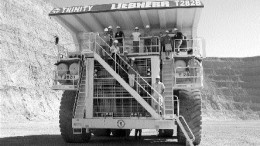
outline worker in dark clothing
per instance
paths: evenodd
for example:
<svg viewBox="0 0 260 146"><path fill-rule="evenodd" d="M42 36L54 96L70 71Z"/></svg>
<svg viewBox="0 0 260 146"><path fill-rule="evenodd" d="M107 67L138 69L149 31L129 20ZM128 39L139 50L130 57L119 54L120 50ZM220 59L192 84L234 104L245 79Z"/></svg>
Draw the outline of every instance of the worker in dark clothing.
<svg viewBox="0 0 260 146"><path fill-rule="evenodd" d="M137 139L141 140L142 134L142 129L135 129L135 137L136 141ZM137 136L139 132L139 136L137 138Z"/></svg>
<svg viewBox="0 0 260 146"><path fill-rule="evenodd" d="M120 49L120 53L123 53L123 45L124 33L121 29L120 26L115 27L117 28L117 32L115 34L115 39L118 40L118 45Z"/></svg>

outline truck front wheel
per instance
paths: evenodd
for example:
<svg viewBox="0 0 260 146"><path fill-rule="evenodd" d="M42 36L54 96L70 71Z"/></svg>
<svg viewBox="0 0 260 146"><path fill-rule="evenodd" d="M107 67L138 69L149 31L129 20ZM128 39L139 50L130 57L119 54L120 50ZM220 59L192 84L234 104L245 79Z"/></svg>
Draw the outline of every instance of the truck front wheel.
<svg viewBox="0 0 260 146"><path fill-rule="evenodd" d="M89 142L89 141L91 137L91 133L86 133L86 129L82 129L82 134L73 134L72 122L73 114L73 108L77 92L75 91L64 91L63 96L62 94L60 109L59 114L59 118L60 130L62 137L66 142L73 143L84 143Z"/></svg>
<svg viewBox="0 0 260 146"><path fill-rule="evenodd" d="M188 125L193 133L195 137L194 145L199 145L201 140L202 122L202 118L201 114L202 114L201 108L202 110L201 95L199 90L181 90L179 93L180 112L180 116L181 114L185 119ZM186 139L180 128L178 126L177 135L179 144L180 143L185 143L186 141Z"/></svg>

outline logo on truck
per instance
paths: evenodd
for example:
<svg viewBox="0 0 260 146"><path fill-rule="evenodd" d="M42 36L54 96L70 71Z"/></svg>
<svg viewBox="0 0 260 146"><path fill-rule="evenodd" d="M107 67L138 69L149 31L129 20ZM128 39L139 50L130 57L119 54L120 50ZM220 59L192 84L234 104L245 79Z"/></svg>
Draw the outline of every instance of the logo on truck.
<svg viewBox="0 0 260 146"><path fill-rule="evenodd" d="M123 128L125 126L125 122L123 120L119 120L117 121L117 125L119 128Z"/></svg>

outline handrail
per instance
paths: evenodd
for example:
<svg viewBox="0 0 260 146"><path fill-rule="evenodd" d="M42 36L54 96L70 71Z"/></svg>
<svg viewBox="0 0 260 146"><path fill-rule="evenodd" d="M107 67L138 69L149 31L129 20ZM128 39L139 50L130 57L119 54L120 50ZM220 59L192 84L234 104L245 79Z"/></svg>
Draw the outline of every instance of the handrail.
<svg viewBox="0 0 260 146"><path fill-rule="evenodd" d="M183 116L180 115L177 117L181 118L184 122L192 138L191 139L193 142L195 139L195 137L193 133L189 127Z"/></svg>
<svg viewBox="0 0 260 146"><path fill-rule="evenodd" d="M159 95L162 95L156 91L150 84L146 82L147 81L143 79L140 74L133 69L122 57L118 55L118 56L120 59L122 61L130 68L134 71L137 76L137 78L139 77L143 81L156 93ZM102 50L103 48L103 52L104 50L106 54L111 58L112 58L113 61L128 75L127 71L119 64L115 61L113 57L110 55L109 54L100 44L96 43ZM158 106L161 106L159 101L158 103L153 96L148 92L145 89L145 88L134 79L135 83L141 87L156 103L160 105ZM100 40L107 44L101 37L96 35L97 38L98 36ZM96 37L95 41L97 39ZM96 50L95 51L96 53Z"/></svg>
<svg viewBox="0 0 260 146"><path fill-rule="evenodd" d="M75 99L74 105L73 108L73 117L75 117L75 111L77 107L76 107L78 103L77 104L79 96L80 85L82 81L84 66L83 68L83 64L81 60L79 64L80 64L80 70L82 70L78 73L80 73L79 76L79 80L77 84L77 90L78 88L77 93Z"/></svg>
<svg viewBox="0 0 260 146"><path fill-rule="evenodd" d="M174 41L173 52L176 52L177 49L179 51L184 50L184 52L186 52L191 51L192 53L188 55L203 56L201 55L205 54L203 45L203 39L198 37L199 38L187 39L175 39ZM186 46L181 46L183 45L182 43L184 42L182 42L179 47L178 45L176 48L176 42L178 41L186 41ZM200 44L201 42L202 44Z"/></svg>
<svg viewBox="0 0 260 146"><path fill-rule="evenodd" d="M176 115L179 116L179 101L178 96L174 95L173 98L173 105L175 101L176 103L177 101L177 109L176 107L177 111ZM174 98L175 96L176 100ZM174 115L174 112L173 113Z"/></svg>

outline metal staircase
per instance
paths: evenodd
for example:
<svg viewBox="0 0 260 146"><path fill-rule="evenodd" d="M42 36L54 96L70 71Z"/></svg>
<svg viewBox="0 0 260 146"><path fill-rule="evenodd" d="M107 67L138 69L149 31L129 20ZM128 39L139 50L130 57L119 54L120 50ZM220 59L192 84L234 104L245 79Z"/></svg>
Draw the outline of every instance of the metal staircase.
<svg viewBox="0 0 260 146"><path fill-rule="evenodd" d="M94 53L94 58L109 72L123 87L138 101L155 119L159 119L160 117L158 113L156 113L156 112L135 90L119 76L116 72L116 71L113 70L110 65L103 60L97 53Z"/></svg>
<svg viewBox="0 0 260 146"><path fill-rule="evenodd" d="M173 78L174 73L173 68L174 63L173 59L163 60L162 73L162 81L165 86L164 97L164 118L167 119L173 119L174 111L174 105L173 88Z"/></svg>
<svg viewBox="0 0 260 146"><path fill-rule="evenodd" d="M84 117L85 103L85 97L86 91L85 87L86 83L86 69L85 65L81 65L81 76L79 81L78 90L79 88L75 101L76 99L74 106L74 118L82 118Z"/></svg>

